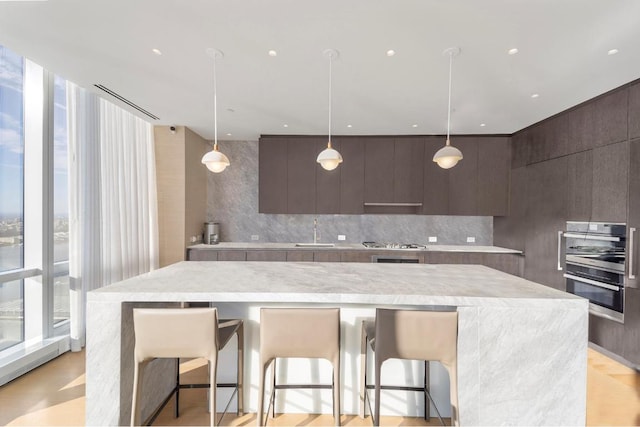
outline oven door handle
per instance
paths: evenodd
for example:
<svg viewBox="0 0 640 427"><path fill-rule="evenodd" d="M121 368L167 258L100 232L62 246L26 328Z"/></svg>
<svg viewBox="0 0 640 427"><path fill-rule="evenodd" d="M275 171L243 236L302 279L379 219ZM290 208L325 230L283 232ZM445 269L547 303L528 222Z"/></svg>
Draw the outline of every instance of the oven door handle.
<svg viewBox="0 0 640 427"><path fill-rule="evenodd" d="M616 286L596 281L565 273L563 275L565 278L577 281L595 286L614 291L620 291L620 286Z"/></svg>
<svg viewBox="0 0 640 427"><path fill-rule="evenodd" d="M563 231L558 231L557 246L557 268L558 272L563 270L561 262L561 255L562 241ZM565 236L566 238L566 232L565 234L564 232Z"/></svg>
<svg viewBox="0 0 640 427"><path fill-rule="evenodd" d="M614 236L596 235L584 233L584 234L580 233L570 232L565 232L564 235L567 238L572 238L590 240L606 241L613 242L620 242L620 237Z"/></svg>
<svg viewBox="0 0 640 427"><path fill-rule="evenodd" d="M637 228L631 227L630 226L629 233L629 279L632 279L630 280L636 279L636 277L633 273L634 250L634 237L636 229Z"/></svg>

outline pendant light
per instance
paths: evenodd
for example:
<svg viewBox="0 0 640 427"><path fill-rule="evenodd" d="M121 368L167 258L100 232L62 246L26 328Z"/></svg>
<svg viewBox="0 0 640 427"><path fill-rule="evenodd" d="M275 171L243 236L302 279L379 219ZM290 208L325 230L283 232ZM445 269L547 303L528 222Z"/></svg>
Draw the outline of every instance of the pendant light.
<svg viewBox="0 0 640 427"><path fill-rule="evenodd" d="M343 161L342 157L338 151L332 148L331 139L331 118L332 96L332 60L338 57L338 51L333 49L328 49L323 52L324 56L329 58L329 122L328 141L327 148L320 152L317 158L317 162L326 170L334 170Z"/></svg>
<svg viewBox="0 0 640 427"><path fill-rule="evenodd" d="M456 47L446 49L443 53L443 55L449 55L449 78L448 101L447 137L446 141L446 145L435 153L433 160L435 162L443 169L448 169L454 167L463 157L461 151L450 144L450 129L451 107L451 95L452 65L453 57L458 55L460 52L460 48Z"/></svg>
<svg viewBox="0 0 640 427"><path fill-rule="evenodd" d="M214 145L212 150L208 152L203 156L201 161L211 171L215 173L219 173L225 170L230 164L229 160L226 155L219 151L217 137L217 95L216 91L217 87L216 76L216 62L217 58L221 58L225 55L220 51L216 49L208 48L206 51L207 55L213 58L213 83L214 119Z"/></svg>

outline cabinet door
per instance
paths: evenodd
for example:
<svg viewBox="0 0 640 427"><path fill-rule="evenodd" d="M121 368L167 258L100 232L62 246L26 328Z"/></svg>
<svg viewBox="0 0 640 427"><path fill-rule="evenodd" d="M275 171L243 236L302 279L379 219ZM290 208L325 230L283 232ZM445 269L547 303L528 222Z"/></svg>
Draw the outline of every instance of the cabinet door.
<svg viewBox="0 0 640 427"><path fill-rule="evenodd" d="M628 206L628 225L627 229L628 237L627 259L626 266L627 272L626 285L631 287L640 288L640 280L637 278L640 273L640 258L638 254L640 251L640 245L638 242L640 239L640 145L640 139L634 139L630 144L629 177L628 189L629 193ZM631 228L635 229L632 243L631 234Z"/></svg>
<svg viewBox="0 0 640 427"><path fill-rule="evenodd" d="M341 252L338 251L323 250L319 251L313 251L313 262L341 262Z"/></svg>
<svg viewBox="0 0 640 427"><path fill-rule="evenodd" d="M394 153L394 140L390 137L370 137L366 139L364 146L365 152L365 194L364 201L367 203L390 203L394 202L394 169L393 165Z"/></svg>
<svg viewBox="0 0 640 427"><path fill-rule="evenodd" d="M284 138L272 137L264 137L259 139L259 213L287 213L287 140Z"/></svg>
<svg viewBox="0 0 640 427"><path fill-rule="evenodd" d="M574 154L567 157L567 219L571 221L587 221L591 220L592 206L593 164L593 152L590 150Z"/></svg>
<svg viewBox="0 0 640 427"><path fill-rule="evenodd" d="M287 213L292 214L311 214L315 213L316 207L316 178L317 138L291 138L288 140L287 153Z"/></svg>
<svg viewBox="0 0 640 427"><path fill-rule="evenodd" d="M424 143L424 139L419 137L404 137L395 139L394 144L394 202L399 203L422 203L423 199L423 173Z"/></svg>
<svg viewBox="0 0 640 427"><path fill-rule="evenodd" d="M240 250L222 250L218 252L218 261L246 261L246 256L247 252Z"/></svg>
<svg viewBox="0 0 640 427"><path fill-rule="evenodd" d="M340 151L343 158L343 162L339 167L341 175L340 186L340 213L345 214L360 214L364 213L365 164L364 142L363 138L353 137L340 138Z"/></svg>
<svg viewBox="0 0 640 427"><path fill-rule="evenodd" d="M628 112L629 128L629 137L632 139L636 138L640 138L640 83L633 85L629 90L629 108Z"/></svg>
<svg viewBox="0 0 640 427"><path fill-rule="evenodd" d="M363 262L368 263L372 262L372 258L374 255L378 255L381 253L377 253L369 251L343 251L341 254L341 262Z"/></svg>
<svg viewBox="0 0 640 427"><path fill-rule="evenodd" d="M490 216L506 216L509 212L509 183L511 164L511 137L494 137L492 138L478 138L478 166L477 215Z"/></svg>
<svg viewBox="0 0 640 427"><path fill-rule="evenodd" d="M463 159L455 166L449 170L449 215L477 215L478 207L478 139L473 137L456 137L452 139L451 144L462 151L463 155Z"/></svg>
<svg viewBox="0 0 640 427"><path fill-rule="evenodd" d="M589 341L608 350L613 353L619 355L623 355L624 349L625 329L625 325L622 324L615 321L590 314L589 317Z"/></svg>
<svg viewBox="0 0 640 427"><path fill-rule="evenodd" d="M627 218L627 194L629 158L629 141L604 146L593 149L593 165L592 210L591 221L626 222Z"/></svg>
<svg viewBox="0 0 640 427"><path fill-rule="evenodd" d="M511 171L510 201L509 212L508 216L494 218L494 245L524 251L525 247L526 231L528 227L526 215L527 211L528 191L528 168L524 166Z"/></svg>
<svg viewBox="0 0 640 427"><path fill-rule="evenodd" d="M563 272L558 270L558 241L559 237L558 232L564 230L566 226L566 201L567 163L566 156L528 166L527 176L529 181L528 190L527 210L525 224L526 228L524 277L529 280L549 286L564 291L566 287Z"/></svg>
<svg viewBox="0 0 640 427"><path fill-rule="evenodd" d="M214 250L198 249L188 249L188 255L187 259L190 261L218 261L218 252Z"/></svg>
<svg viewBox="0 0 640 427"><path fill-rule="evenodd" d="M640 289L630 288L625 288L625 305L624 342L623 357L627 360L636 364L640 364Z"/></svg>
<svg viewBox="0 0 640 427"><path fill-rule="evenodd" d="M449 171L441 168L433 161L434 154L443 146L444 142L443 138L439 137L425 137L424 161L423 202L422 213L429 215L444 215L448 214L449 198Z"/></svg>
<svg viewBox="0 0 640 427"><path fill-rule="evenodd" d="M339 214L341 211L341 173L345 169L344 162L335 169L330 171L323 169L321 165L316 162L314 157L316 176L315 188L316 202L316 206L315 213L322 214ZM319 138L315 143L315 154L316 158L319 153L327 147L327 138ZM342 150L342 144L340 138L333 138L332 143L332 147L336 149L344 157Z"/></svg>
<svg viewBox="0 0 640 427"><path fill-rule="evenodd" d="M313 262L313 251L303 250L296 250L292 251L287 251L286 257L286 261L291 262Z"/></svg>
<svg viewBox="0 0 640 427"><path fill-rule="evenodd" d="M287 261L287 251L269 250L251 250L246 252L246 261Z"/></svg>

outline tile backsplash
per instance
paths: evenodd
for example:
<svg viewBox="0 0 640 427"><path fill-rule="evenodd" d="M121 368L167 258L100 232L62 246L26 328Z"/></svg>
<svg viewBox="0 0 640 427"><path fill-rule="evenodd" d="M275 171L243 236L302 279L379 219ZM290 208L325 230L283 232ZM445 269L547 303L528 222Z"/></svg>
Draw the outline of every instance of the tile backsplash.
<svg viewBox="0 0 640 427"><path fill-rule="evenodd" d="M244 242L313 242L313 222L316 217L319 241L330 243L359 243L363 241L373 241L419 243L427 244L433 237L437 237L437 244L493 245L493 218L476 216L385 215L379 214L355 215L258 214L258 141L224 141L219 143L220 149L229 157L231 164L222 174L208 174L207 220L220 222L221 241ZM345 235L345 241L338 241L338 235ZM474 239L474 243L467 242Z"/></svg>

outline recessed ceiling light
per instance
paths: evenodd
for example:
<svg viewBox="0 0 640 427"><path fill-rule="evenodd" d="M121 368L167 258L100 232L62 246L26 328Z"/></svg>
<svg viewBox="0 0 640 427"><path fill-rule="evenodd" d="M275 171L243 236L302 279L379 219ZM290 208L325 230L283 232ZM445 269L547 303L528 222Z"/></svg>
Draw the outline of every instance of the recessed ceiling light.
<svg viewBox="0 0 640 427"><path fill-rule="evenodd" d="M277 55L277 51L273 50L269 50L268 53L268 55L272 57L276 57Z"/></svg>
<svg viewBox="0 0 640 427"><path fill-rule="evenodd" d="M608 51L608 55L614 55L618 53L620 51L617 49L612 49Z"/></svg>
<svg viewBox="0 0 640 427"><path fill-rule="evenodd" d="M225 134L228 136L232 136L232 134L230 133Z"/></svg>
<svg viewBox="0 0 640 427"><path fill-rule="evenodd" d="M153 47L152 52L155 54L159 56L163 54L162 53L159 49L155 48L154 49Z"/></svg>
<svg viewBox="0 0 640 427"><path fill-rule="evenodd" d="M412 126L413 128L417 128L419 126L417 124L413 124Z"/></svg>
<svg viewBox="0 0 640 427"><path fill-rule="evenodd" d="M386 51L386 55L389 57L394 56L396 52L394 51L396 50L390 49Z"/></svg>
<svg viewBox="0 0 640 427"><path fill-rule="evenodd" d="M228 108L225 110L231 113L235 112L236 111L232 108Z"/></svg>
<svg viewBox="0 0 640 427"><path fill-rule="evenodd" d="M350 124L347 125L348 128L352 128L352 125Z"/></svg>
<svg viewBox="0 0 640 427"><path fill-rule="evenodd" d="M535 93L531 95L531 98L538 98L539 96L539 94L537 93Z"/></svg>
<svg viewBox="0 0 640 427"><path fill-rule="evenodd" d="M288 124L284 124L283 127L288 128Z"/></svg>
<svg viewBox="0 0 640 427"><path fill-rule="evenodd" d="M485 123L481 123L480 126L480 127L484 127L487 125Z"/></svg>
<svg viewBox="0 0 640 427"><path fill-rule="evenodd" d="M509 55L514 55L518 53L520 51L516 48L511 48L513 49L509 49L508 52Z"/></svg>

